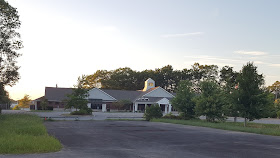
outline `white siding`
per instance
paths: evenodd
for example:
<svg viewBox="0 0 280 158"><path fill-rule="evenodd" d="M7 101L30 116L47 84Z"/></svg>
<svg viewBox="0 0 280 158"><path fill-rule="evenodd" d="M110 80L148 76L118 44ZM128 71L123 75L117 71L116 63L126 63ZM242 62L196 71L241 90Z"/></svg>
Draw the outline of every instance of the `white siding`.
<svg viewBox="0 0 280 158"><path fill-rule="evenodd" d="M173 98L174 96L160 87L156 89L144 95L144 96L149 97L162 97Z"/></svg>
<svg viewBox="0 0 280 158"><path fill-rule="evenodd" d="M156 103L161 104L169 104L169 100L165 98L164 98L160 100Z"/></svg>

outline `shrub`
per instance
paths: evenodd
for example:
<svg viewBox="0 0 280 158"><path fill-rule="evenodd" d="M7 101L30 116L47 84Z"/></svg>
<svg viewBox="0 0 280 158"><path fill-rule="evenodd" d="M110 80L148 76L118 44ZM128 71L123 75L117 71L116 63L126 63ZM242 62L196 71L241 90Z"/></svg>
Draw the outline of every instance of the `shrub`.
<svg viewBox="0 0 280 158"><path fill-rule="evenodd" d="M154 104L149 107L147 106L146 110L144 114L144 118L148 121L154 118L161 118L163 116L162 113L161 109L158 104Z"/></svg>
<svg viewBox="0 0 280 158"><path fill-rule="evenodd" d="M73 115L91 115L92 113L92 109L88 108L84 108L86 109L81 109L78 111L74 111L69 114Z"/></svg>
<svg viewBox="0 0 280 158"><path fill-rule="evenodd" d="M280 109L277 113L277 118L279 118L280 120Z"/></svg>
<svg viewBox="0 0 280 158"><path fill-rule="evenodd" d="M164 116L163 117L163 118L170 119L175 119L180 120L183 118L181 116L177 116L172 114L173 113L169 113Z"/></svg>
<svg viewBox="0 0 280 158"><path fill-rule="evenodd" d="M168 119L182 120L186 120L195 119L195 117L188 117L191 115L186 115L186 113L182 113L184 112L181 113L177 116L172 114L172 113L167 114L164 116L162 117Z"/></svg>

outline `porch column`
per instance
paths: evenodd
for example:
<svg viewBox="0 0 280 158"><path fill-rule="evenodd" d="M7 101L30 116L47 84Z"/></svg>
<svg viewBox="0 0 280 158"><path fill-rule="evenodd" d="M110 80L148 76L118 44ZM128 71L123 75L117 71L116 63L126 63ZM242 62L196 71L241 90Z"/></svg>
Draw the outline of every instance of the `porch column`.
<svg viewBox="0 0 280 158"><path fill-rule="evenodd" d="M147 104L145 104L145 108L144 113L146 110Z"/></svg>
<svg viewBox="0 0 280 158"><path fill-rule="evenodd" d="M132 108L133 106L133 114L135 111L135 104L134 102Z"/></svg>
<svg viewBox="0 0 280 158"><path fill-rule="evenodd" d="M87 103L87 107L90 108L91 108L91 103Z"/></svg>
<svg viewBox="0 0 280 158"><path fill-rule="evenodd" d="M169 113L173 111L170 110L172 109L172 105L170 103L169 106L169 110L168 111Z"/></svg>
<svg viewBox="0 0 280 158"><path fill-rule="evenodd" d="M37 110L37 101L35 101L35 110Z"/></svg>
<svg viewBox="0 0 280 158"><path fill-rule="evenodd" d="M168 104L165 104L165 113L167 113L167 108Z"/></svg>
<svg viewBox="0 0 280 158"><path fill-rule="evenodd" d="M106 104L102 104L102 112L106 112Z"/></svg>
<svg viewBox="0 0 280 158"><path fill-rule="evenodd" d="M133 112L137 112L138 110L138 103L135 103L135 111Z"/></svg>

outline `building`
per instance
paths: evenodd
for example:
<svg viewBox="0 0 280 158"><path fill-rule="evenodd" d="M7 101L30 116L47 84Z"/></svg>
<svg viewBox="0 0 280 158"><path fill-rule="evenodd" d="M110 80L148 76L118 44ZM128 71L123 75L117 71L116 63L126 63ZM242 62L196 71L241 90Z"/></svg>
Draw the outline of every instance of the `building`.
<svg viewBox="0 0 280 158"><path fill-rule="evenodd" d="M164 113L168 113L172 111L172 106L170 101L174 96L175 94L170 93L160 87L155 87L155 81L150 78L145 81L144 89L136 91L122 90L116 90L104 89L94 88L89 90L88 103L88 107L95 110L99 110L104 112L108 110L115 110L114 102L125 100L132 103L125 109L134 112L144 112L146 107L154 104L158 104L161 108ZM63 109L65 104L64 102L67 98L67 94L72 94L72 88L45 87L45 98L48 99L49 104L54 110ZM40 98L34 100L35 105L34 109L40 109Z"/></svg>

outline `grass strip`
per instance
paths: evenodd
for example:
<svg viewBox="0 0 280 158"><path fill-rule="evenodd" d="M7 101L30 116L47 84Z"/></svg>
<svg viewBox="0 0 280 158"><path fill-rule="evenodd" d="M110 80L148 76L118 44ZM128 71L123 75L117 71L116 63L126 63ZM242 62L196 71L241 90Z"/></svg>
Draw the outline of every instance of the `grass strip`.
<svg viewBox="0 0 280 158"><path fill-rule="evenodd" d="M43 124L43 120L39 118L39 117L35 115L21 114L2 114L0 117L0 154L19 154L34 153L38 153L53 152L58 151L63 147L58 140L51 136L49 136L45 127Z"/></svg>
<svg viewBox="0 0 280 158"><path fill-rule="evenodd" d="M197 126L213 128L226 130L233 131L245 132L252 133L268 135L276 136L280 136L280 125L276 124L267 124L253 123L249 123L248 122L247 127L242 126L245 125L241 122L217 122L215 123L209 122L202 120L183 120L165 119L153 119L150 121L155 122L160 122L169 123L186 125Z"/></svg>

